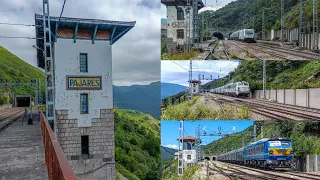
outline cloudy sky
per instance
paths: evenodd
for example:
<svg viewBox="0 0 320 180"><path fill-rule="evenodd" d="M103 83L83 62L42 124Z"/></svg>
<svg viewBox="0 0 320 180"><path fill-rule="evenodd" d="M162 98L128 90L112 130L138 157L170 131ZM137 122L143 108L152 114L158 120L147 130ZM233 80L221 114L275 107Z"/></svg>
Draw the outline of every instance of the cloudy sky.
<svg viewBox="0 0 320 180"><path fill-rule="evenodd" d="M66 0L63 16L83 18L90 18L110 20L129 21L136 21L136 26L123 37L113 45L113 77L115 85L150 84L149 83L160 80L160 21L161 13L159 0L109 0L105 1L97 0ZM0 0L0 23L11 23L34 24L34 13L42 14L42 0ZM0 46L4 47L16 55L30 64L36 66L36 50L31 46L35 44L35 40L23 39L8 39L0 38ZM0 25L0 36L14 36L35 37L35 31L34 27ZM59 17L64 0L50 0L50 15Z"/></svg>
<svg viewBox="0 0 320 180"><path fill-rule="evenodd" d="M209 7L204 8L207 9L212 9L214 6L214 9L218 9L228 4L233 1L237 1L235 0L202 0L202 2L208 6L211 6ZM161 18L166 18L166 6L162 4L161 5Z"/></svg>
<svg viewBox="0 0 320 180"><path fill-rule="evenodd" d="M210 79L211 74L213 79L221 78L229 74L230 71L232 71L239 65L240 61L219 61L213 60L211 61L193 61L193 79L198 79L198 75L200 74L202 80L203 74L205 79ZM188 86L189 76L189 67L190 61L162 61L161 64L161 82L171 83L178 84L185 86ZM202 83L206 83L210 81L211 80L206 80Z"/></svg>
<svg viewBox="0 0 320 180"><path fill-rule="evenodd" d="M219 131L219 126L221 134L230 134L243 131L245 129L253 125L254 121L250 120L242 121L244 120L234 120L230 121L226 120L220 121L216 120L212 121L202 121L199 120L195 121L184 121L184 136L191 136L196 137L196 128L200 125L201 130L207 131L207 134L217 134ZM178 149L178 140L177 142L179 131L178 129L179 125L179 121L161 121L161 146L170 147L168 148ZM221 138L221 136L201 136L202 145L206 145L212 142Z"/></svg>

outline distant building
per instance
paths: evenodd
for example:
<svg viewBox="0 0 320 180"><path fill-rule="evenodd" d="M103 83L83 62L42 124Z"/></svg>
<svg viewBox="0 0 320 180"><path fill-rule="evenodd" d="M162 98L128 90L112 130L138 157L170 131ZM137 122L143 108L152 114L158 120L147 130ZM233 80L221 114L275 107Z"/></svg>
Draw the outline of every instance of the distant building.
<svg viewBox="0 0 320 180"><path fill-rule="evenodd" d="M197 138L196 138L192 136L185 136L187 137L183 137L183 151L180 151L181 155L183 155L182 159L185 166L186 167L190 166L196 163L197 163L197 157L196 144ZM182 141L182 139L177 139L178 141Z"/></svg>
<svg viewBox="0 0 320 180"><path fill-rule="evenodd" d="M174 155L174 159L177 160L179 155L179 152L175 152Z"/></svg>
<svg viewBox="0 0 320 180"><path fill-rule="evenodd" d="M197 80L193 80L190 82L191 81L187 81L192 84L191 87L192 87L191 92L194 94L199 94L200 92L200 87L201 81Z"/></svg>
<svg viewBox="0 0 320 180"><path fill-rule="evenodd" d="M174 43L178 44L179 45L183 45L187 43L186 32L187 6L187 0L161 0L162 4L166 5L167 9L167 37L172 39ZM194 25L193 19L194 15L193 14L194 12L192 8L190 11L190 39L192 45L193 41L193 33ZM202 0L198 0L198 10L199 10L204 7ZM192 6L193 0L190 1L191 8Z"/></svg>

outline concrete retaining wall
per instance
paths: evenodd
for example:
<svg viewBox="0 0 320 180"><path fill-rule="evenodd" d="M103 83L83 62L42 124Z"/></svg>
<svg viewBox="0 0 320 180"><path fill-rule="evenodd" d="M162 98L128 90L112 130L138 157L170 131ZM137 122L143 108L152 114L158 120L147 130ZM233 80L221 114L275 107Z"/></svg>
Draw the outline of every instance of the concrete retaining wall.
<svg viewBox="0 0 320 180"><path fill-rule="evenodd" d="M292 28L294 29L286 30L286 28L283 32L283 38L288 42L292 42L297 44L295 45L299 45L300 38L299 35L299 28ZM313 32L310 33L305 35L305 47L308 49L312 49L314 43L313 38L314 40L313 33ZM275 30L271 30L271 31L266 33L266 40L271 40L275 37L279 37L281 36L281 32L280 30L276 31ZM261 40L262 37L261 32L259 33L255 33L255 38L259 40ZM320 46L320 38L319 37L318 43L319 48ZM320 34L318 35L320 36Z"/></svg>
<svg viewBox="0 0 320 180"><path fill-rule="evenodd" d="M278 90L267 90L266 93L266 99L275 101L275 102L283 104L294 105L304 107L312 108L316 109L320 109L320 88L313 88L311 89L288 89L282 90L284 89ZM263 97L263 91L261 90L255 90L252 94L252 98L258 99L262 99Z"/></svg>
<svg viewBox="0 0 320 180"><path fill-rule="evenodd" d="M12 104L5 104L1 106L0 105L0 110L3 110L8 108L12 108Z"/></svg>

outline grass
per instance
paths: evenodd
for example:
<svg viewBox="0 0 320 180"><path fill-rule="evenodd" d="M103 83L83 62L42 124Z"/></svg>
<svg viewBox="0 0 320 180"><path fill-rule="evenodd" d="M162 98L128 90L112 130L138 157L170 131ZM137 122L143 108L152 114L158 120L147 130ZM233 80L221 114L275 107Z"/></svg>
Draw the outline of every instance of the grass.
<svg viewBox="0 0 320 180"><path fill-rule="evenodd" d="M227 105L223 110L219 109L213 109L209 107L203 103L199 102L197 102L200 97L198 96L199 97L195 97L192 101L186 102L181 103L176 105L169 105L162 113L161 119L164 120L176 120L174 119L183 120L200 120L198 119L207 120L214 120L241 119L247 119L249 116L249 108L245 106L240 107L242 108L237 108L231 105Z"/></svg>
<svg viewBox="0 0 320 180"><path fill-rule="evenodd" d="M301 89L308 88L316 88L320 87L320 78L314 77L316 78L310 78L312 76L318 73L320 73L320 62L316 61L310 61L310 62L303 66L297 69L293 70L289 69L285 71L284 71L275 77L273 81L268 85L271 87L276 87L279 89L285 89L289 88L298 89L303 88ZM309 78L311 79L307 80Z"/></svg>
<svg viewBox="0 0 320 180"><path fill-rule="evenodd" d="M177 176L177 160L173 160L172 164L171 166L164 170L162 179L165 180L193 180L195 179L194 175L201 167L198 165L193 166L186 169L184 171L183 175L181 177Z"/></svg>
<svg viewBox="0 0 320 180"><path fill-rule="evenodd" d="M164 53L161 55L161 59L164 60L187 60L195 58L200 52L195 50L191 50L193 51L185 53L180 53L174 54L170 56L168 54Z"/></svg>
<svg viewBox="0 0 320 180"><path fill-rule="evenodd" d="M236 54L232 53L230 55L231 58L237 59L238 58Z"/></svg>
<svg viewBox="0 0 320 180"><path fill-rule="evenodd" d="M246 52L246 57L253 58L255 58L255 56L247 51Z"/></svg>
<svg viewBox="0 0 320 180"><path fill-rule="evenodd" d="M5 82L3 81L7 80L12 83L17 83L20 79L21 83L27 82L28 83L32 80L37 79L35 78L40 78L41 91L43 95L44 94L45 88L45 73L29 64L10 52L6 49L5 48L0 46L0 81ZM4 88L4 92L12 91L16 94L31 94L34 98L35 92L35 90L33 86L21 85L23 86L10 88Z"/></svg>

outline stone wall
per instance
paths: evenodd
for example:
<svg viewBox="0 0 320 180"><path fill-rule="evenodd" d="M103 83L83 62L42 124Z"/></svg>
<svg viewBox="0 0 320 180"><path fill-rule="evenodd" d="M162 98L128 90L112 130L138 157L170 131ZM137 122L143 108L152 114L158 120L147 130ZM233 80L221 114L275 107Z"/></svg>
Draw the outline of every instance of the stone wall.
<svg viewBox="0 0 320 180"><path fill-rule="evenodd" d="M66 110L56 110L57 128L57 134L58 140L72 167L75 173L79 179L96 179L94 180L105 179L112 180L116 178L115 171L115 154L114 131L114 116L113 109L100 109L100 118L92 119L92 127L78 127L77 119L69 119L68 115L70 111ZM81 148L81 136L88 135L89 137L89 155L82 155Z"/></svg>

